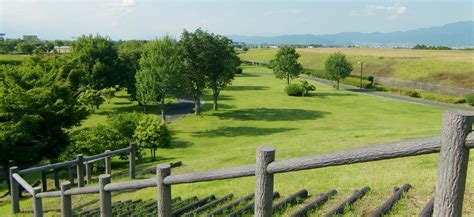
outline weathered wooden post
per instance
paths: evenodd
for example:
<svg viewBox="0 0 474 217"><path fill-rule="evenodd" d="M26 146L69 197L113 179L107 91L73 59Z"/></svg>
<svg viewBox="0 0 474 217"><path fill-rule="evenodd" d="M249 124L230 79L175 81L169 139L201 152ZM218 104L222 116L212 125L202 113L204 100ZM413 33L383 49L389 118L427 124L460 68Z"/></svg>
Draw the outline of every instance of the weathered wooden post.
<svg viewBox="0 0 474 217"><path fill-rule="evenodd" d="M66 191L70 189L72 184L69 182L65 182L60 184L61 198L61 216L64 217L72 217L72 205L71 196L69 195L65 195L65 191Z"/></svg>
<svg viewBox="0 0 474 217"><path fill-rule="evenodd" d="M68 167L68 174L69 182L72 184L70 185L74 185L74 174L73 167L69 166Z"/></svg>
<svg viewBox="0 0 474 217"><path fill-rule="evenodd" d="M78 154L76 157L77 161L77 172L78 186L80 187L84 187L84 159L82 154Z"/></svg>
<svg viewBox="0 0 474 217"><path fill-rule="evenodd" d="M131 179L134 179L135 177L135 162L136 148L136 144L134 143L130 143L130 148L129 165L129 175Z"/></svg>
<svg viewBox="0 0 474 217"><path fill-rule="evenodd" d="M88 162L85 162L86 174L87 183L88 185L91 184L92 180L92 164Z"/></svg>
<svg viewBox="0 0 474 217"><path fill-rule="evenodd" d="M106 157L105 158L105 173L107 174L111 174L111 158L112 157L108 156ZM105 153L111 152L110 151L110 150L106 150Z"/></svg>
<svg viewBox="0 0 474 217"><path fill-rule="evenodd" d="M42 199L43 198L38 198L37 199L36 194L41 192L41 188L39 187L35 187L33 188L33 192L34 194L32 195L33 201L33 211L34 217L41 217L43 216Z"/></svg>
<svg viewBox="0 0 474 217"><path fill-rule="evenodd" d="M60 182L59 177L60 179L59 175L59 171L60 170L56 169L54 171L54 182L56 190L60 190Z"/></svg>
<svg viewBox="0 0 474 217"><path fill-rule="evenodd" d="M156 167L157 187L157 196L158 216L163 217L171 217L172 211L171 207L172 203L171 192L171 185L165 185L164 183L164 179L171 174L171 166L168 164L161 164L163 165L159 165Z"/></svg>
<svg viewBox="0 0 474 217"><path fill-rule="evenodd" d="M16 173L18 173L18 167L14 166L15 167L10 167L10 172L9 176L10 182L10 192L12 208L12 213L15 214L20 212L19 195L19 185L17 181L13 178L13 174Z"/></svg>
<svg viewBox="0 0 474 217"><path fill-rule="evenodd" d="M466 179L469 154L469 150L465 145L466 137L472 130L472 123L474 119L474 115L459 111L446 111L443 115L443 126L441 138L441 147L440 156L438 164L438 173L434 206L434 216L461 216Z"/></svg>
<svg viewBox="0 0 474 217"><path fill-rule="evenodd" d="M255 174L256 178L255 201L255 208L254 217L271 217L272 213L273 187L274 175L267 172L267 167L270 163L274 161L275 157L275 152L274 148L270 147L258 147L256 155L256 169Z"/></svg>
<svg viewBox="0 0 474 217"><path fill-rule="evenodd" d="M112 217L112 209L111 192L107 191L104 190L105 185L109 184L111 180L111 175L109 174L103 174L99 176L99 184L100 204L100 213L101 217Z"/></svg>
<svg viewBox="0 0 474 217"><path fill-rule="evenodd" d="M47 171L41 171L41 175L42 181L41 180L42 185L42 189L45 193L47 190Z"/></svg>

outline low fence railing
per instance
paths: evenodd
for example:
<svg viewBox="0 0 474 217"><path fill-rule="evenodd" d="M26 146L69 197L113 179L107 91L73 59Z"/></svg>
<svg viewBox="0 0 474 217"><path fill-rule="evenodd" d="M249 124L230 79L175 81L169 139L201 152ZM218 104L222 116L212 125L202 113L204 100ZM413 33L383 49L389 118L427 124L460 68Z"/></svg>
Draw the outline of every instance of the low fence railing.
<svg viewBox="0 0 474 217"><path fill-rule="evenodd" d="M169 164L158 165L156 169L156 177L115 183L111 183L110 174L99 175L99 185L95 186L72 189L69 182L61 183L61 191L51 192L40 192L40 188L29 188L28 192L33 195L33 208L35 216L42 216L42 199L49 197L61 197L61 208L62 216L72 216L71 195L99 193L101 216L112 216L111 192L129 189L138 189L152 187L157 187L157 196L158 216L171 217L171 185L202 182L252 176L256 176L254 216L272 216L272 198L274 182L273 174L335 166L421 155L440 152L434 207L434 216L461 216L468 161L469 149L474 148L474 135L471 134L474 115L458 111L448 111L443 114L443 126L441 136L365 147L318 155L294 158L279 161L275 161L275 150L270 147L258 147L256 155L256 164L218 170L175 175L171 174L171 168ZM18 188L18 183L25 184L20 176L13 172L12 176Z"/></svg>

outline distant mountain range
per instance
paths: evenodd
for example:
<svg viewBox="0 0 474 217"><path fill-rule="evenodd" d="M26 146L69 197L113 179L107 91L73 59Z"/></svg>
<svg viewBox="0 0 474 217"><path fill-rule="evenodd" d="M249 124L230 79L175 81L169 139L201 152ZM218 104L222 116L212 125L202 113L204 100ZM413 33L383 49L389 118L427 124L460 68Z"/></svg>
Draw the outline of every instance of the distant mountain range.
<svg viewBox="0 0 474 217"><path fill-rule="evenodd" d="M234 35L228 36L235 42L242 42L250 44L292 44L307 45L311 44L332 45L374 45L397 46L421 44L457 47L461 47L474 46L474 21L463 21L448 24L441 26L426 28L422 28L406 31L399 31L386 33L378 32L369 33L353 32L345 32L334 34L315 35L311 34L295 35L287 35L266 37L260 36L246 36Z"/></svg>

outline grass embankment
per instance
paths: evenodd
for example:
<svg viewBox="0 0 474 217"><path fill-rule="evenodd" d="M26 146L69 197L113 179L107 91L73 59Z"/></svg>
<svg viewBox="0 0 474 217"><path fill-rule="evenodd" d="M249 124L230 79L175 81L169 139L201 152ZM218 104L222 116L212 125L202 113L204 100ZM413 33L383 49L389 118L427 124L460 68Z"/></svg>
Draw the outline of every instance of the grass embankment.
<svg viewBox="0 0 474 217"><path fill-rule="evenodd" d="M30 55L22 55L4 54L0 54L0 65L6 64L17 65L21 64L22 61L26 59L25 58L29 56Z"/></svg>
<svg viewBox="0 0 474 217"><path fill-rule="evenodd" d="M324 63L328 56L337 51L341 51L347 56L350 61L355 63L359 61L364 63L363 71L365 75L371 75L426 82L474 89L474 51L448 50L439 51L431 50L389 49L363 48L316 48L312 49L296 49L301 55L300 61L305 68L324 69ZM262 61L266 62L273 58L278 49L250 49L249 51L239 55L243 60L256 61ZM355 72L359 73L359 67L354 67Z"/></svg>
<svg viewBox="0 0 474 217"><path fill-rule="evenodd" d="M258 67L244 67L244 74L237 76L232 86L223 91L219 102L221 111L213 112L209 93L205 98L204 112L202 116L191 115L169 125L174 134L173 148L157 150L159 160L153 163L147 162L148 167L159 163L181 160L184 166L173 169L174 174L202 171L255 163L255 149L259 146L275 146L277 160L306 155L326 153L374 144L436 135L440 133L442 108L409 103L345 91L340 91L315 83L317 91L308 97L288 97L283 91L285 85L284 81L275 79L269 69ZM413 185L413 189L399 202L389 216L402 216L417 215L434 193L438 154L326 168L275 175L275 190L285 197L303 188L307 188L312 196L306 201L311 201L320 193L336 188L339 193L319 210L312 214L316 216L325 213L350 195L354 189L369 186L373 189L360 201L354 205L349 215L354 216L365 215L372 211L391 195L394 187L409 183ZM220 196L230 193L242 196L254 191L254 178L250 177L202 183L198 183L173 186L173 195L184 197L195 195L202 197L212 194ZM467 216L474 214L474 167L469 167L464 206L464 212ZM152 188L113 196L114 201L139 198L146 199L155 197L156 190ZM98 195L72 197L74 207L91 199L97 199ZM44 199L45 209L56 209L60 207L58 199ZM113 111L118 111L135 105L115 103L111 105ZM0 213L9 213L9 203L0 205ZM31 209L31 200L26 200L21 202L24 209ZM470 164L474 164L474 156L470 156ZM298 206L287 210L286 214L292 212ZM103 116L99 110L98 115Z"/></svg>

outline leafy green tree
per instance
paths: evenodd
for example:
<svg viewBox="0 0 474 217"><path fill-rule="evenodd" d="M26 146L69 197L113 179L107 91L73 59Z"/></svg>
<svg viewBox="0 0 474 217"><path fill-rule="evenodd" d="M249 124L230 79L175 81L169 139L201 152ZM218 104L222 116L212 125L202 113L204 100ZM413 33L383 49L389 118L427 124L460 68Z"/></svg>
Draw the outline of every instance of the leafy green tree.
<svg viewBox="0 0 474 217"><path fill-rule="evenodd" d="M193 32L183 31L180 42L183 48L183 54L185 66L186 81L187 89L192 93L194 100L194 110L196 115L199 115L201 113L200 102L201 97L206 86L206 74L209 68L209 64L210 54L208 47L210 45L206 42L210 34L200 29L198 29Z"/></svg>
<svg viewBox="0 0 474 217"><path fill-rule="evenodd" d="M79 103L80 103L88 107L90 110L95 111L97 110L95 109L99 109L99 107L104 101L104 99L102 97L100 92L96 90L91 89L87 89L79 94L78 99Z"/></svg>
<svg viewBox="0 0 474 217"><path fill-rule="evenodd" d="M75 73L80 75L76 75L76 78L80 78L81 86L87 86L95 90L99 90L104 88L113 86L118 83L118 77L116 73L117 69L117 63L118 55L117 50L112 41L108 38L97 35L98 36L89 35L87 36L82 36L72 43L71 57L76 65Z"/></svg>
<svg viewBox="0 0 474 217"><path fill-rule="evenodd" d="M28 41L22 41L16 45L16 48L17 52L24 54L31 54L36 47L36 43Z"/></svg>
<svg viewBox="0 0 474 217"><path fill-rule="evenodd" d="M171 133L168 129L166 123L161 120L158 116L154 115L146 115L139 123L135 131L134 137L139 146L150 149L150 152L153 160L156 160L156 148L169 147L171 144Z"/></svg>
<svg viewBox="0 0 474 217"><path fill-rule="evenodd" d="M336 89L339 89L339 86L340 80L345 78L350 75L353 69L351 64L346 59L345 55L340 52L337 52L329 56L325 63L325 69L327 74L326 74L328 78L334 81L336 81Z"/></svg>
<svg viewBox="0 0 474 217"><path fill-rule="evenodd" d="M144 108L144 112L147 112L147 106L159 100L159 91L157 83L154 81L158 80L158 78L157 74L144 69L141 69L141 70L137 72L135 76L136 82L136 97L139 102L143 107Z"/></svg>
<svg viewBox="0 0 474 217"><path fill-rule="evenodd" d="M184 88L183 84L185 79L184 74L184 70L182 58L182 50L179 44L169 37L164 37L163 39L151 41L146 46L146 48L140 60L140 74L154 74L152 75L143 75L137 76L137 96L141 99L149 99L148 103L159 100L161 105L161 116L163 121L166 121L165 110L165 100L171 96L175 96L181 92ZM151 90L157 91L154 93L149 93L149 90L145 90L142 88L150 88L143 84L150 84L151 83Z"/></svg>
<svg viewBox="0 0 474 217"><path fill-rule="evenodd" d="M65 148L69 142L67 129L77 124L86 116L86 112L77 102L70 89L68 84L62 81L55 80L48 72L32 70L27 68L12 67L2 73L0 81L0 165L6 170L9 166L16 165L22 167L30 166L44 160L54 161Z"/></svg>
<svg viewBox="0 0 474 217"><path fill-rule="evenodd" d="M240 64L240 60L235 51L232 45L232 41L229 39L223 36L212 34L207 33L204 41L209 44L206 52L205 60L208 67L206 71L206 79L207 87L212 90L213 98L213 109L216 110L218 109L217 101L221 90L231 83L234 78Z"/></svg>
<svg viewBox="0 0 474 217"><path fill-rule="evenodd" d="M144 45L144 41L132 40L127 41L119 42L117 46L118 48L118 55L119 59L118 60L119 80L118 84L122 87L125 87L129 95L131 100L136 100L136 88L135 84L136 84L135 76L139 68L139 63Z"/></svg>
<svg viewBox="0 0 474 217"><path fill-rule="evenodd" d="M298 77L303 71L303 68L299 62L298 64L298 59L300 56L293 47L287 46L282 46L278 51L274 59L270 61L270 65L273 70L275 77L281 79L285 79L288 86L291 80Z"/></svg>
<svg viewBox="0 0 474 217"><path fill-rule="evenodd" d="M110 88L105 88L103 89L99 92L102 97L104 97L107 102L107 104L110 104L111 100L115 97L115 93L117 92L117 89L113 87L108 87Z"/></svg>

